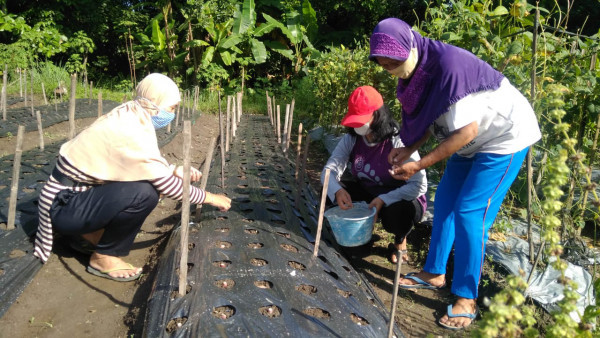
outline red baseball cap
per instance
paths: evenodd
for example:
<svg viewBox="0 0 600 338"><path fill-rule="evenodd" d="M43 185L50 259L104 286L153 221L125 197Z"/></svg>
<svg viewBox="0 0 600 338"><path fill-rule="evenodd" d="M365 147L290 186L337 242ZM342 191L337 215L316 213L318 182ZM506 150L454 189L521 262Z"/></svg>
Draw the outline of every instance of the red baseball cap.
<svg viewBox="0 0 600 338"><path fill-rule="evenodd" d="M362 86L355 89L350 96L348 100L348 112L341 121L341 125L352 128L359 128L370 121L375 111L382 107L384 103L381 94L374 88L370 86Z"/></svg>

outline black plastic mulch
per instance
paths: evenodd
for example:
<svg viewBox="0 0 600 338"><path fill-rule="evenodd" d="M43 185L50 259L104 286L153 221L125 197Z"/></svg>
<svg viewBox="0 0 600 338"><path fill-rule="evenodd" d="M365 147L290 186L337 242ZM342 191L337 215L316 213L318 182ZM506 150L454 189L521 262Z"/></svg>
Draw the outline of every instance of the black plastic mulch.
<svg viewBox="0 0 600 338"><path fill-rule="evenodd" d="M39 260L32 255L33 249L33 237L37 229L37 201L39 193L53 169L61 144L46 145L44 151L34 149L22 153L15 219L15 229L9 231L0 226L0 317L4 314L33 278L42 265ZM14 155L0 157L0 225L6 225L8 220L8 211L13 171ZM30 112L23 114L17 114L19 110L8 110L7 115L13 117L10 124L14 127L14 136L19 124L30 126L28 122L31 117ZM62 116L68 116L68 106L64 106L62 111L42 115L45 127L65 121ZM165 128L156 131L158 142L161 147L170 142L181 129L180 125L168 134ZM85 99L81 108L77 108L76 118L97 116L97 108L92 107L88 113L81 113L87 104ZM103 107L106 113L120 103L109 101L103 101ZM9 128L4 128L4 121L2 121L3 130L13 130ZM18 120L16 116L21 116L22 120ZM37 130L36 124L33 130Z"/></svg>
<svg viewBox="0 0 600 338"><path fill-rule="evenodd" d="M295 207L294 163L288 160L277 145L271 125L265 116L244 115L235 142L226 158L225 175L225 189L221 187L220 153L216 150L206 190L217 193L226 193L233 201L231 210L223 213L208 205L202 208L202 218L199 224L191 223L188 251L188 271L186 295L178 298L178 276L180 249L180 228L175 229L160 260L146 315L144 335L150 337L200 337L225 336L278 337L282 336L303 337L381 337L387 335L389 314L365 278L355 270L339 252L329 230L325 228L317 257L312 256L317 223L318 202L305 181L298 208ZM403 336L395 327L395 336Z"/></svg>

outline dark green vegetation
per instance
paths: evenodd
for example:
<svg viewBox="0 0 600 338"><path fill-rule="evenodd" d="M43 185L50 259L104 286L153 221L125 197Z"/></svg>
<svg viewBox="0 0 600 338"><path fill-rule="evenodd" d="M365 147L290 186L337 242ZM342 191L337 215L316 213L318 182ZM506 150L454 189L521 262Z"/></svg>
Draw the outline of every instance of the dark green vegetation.
<svg viewBox="0 0 600 338"><path fill-rule="evenodd" d="M598 197L598 145L600 118L600 60L598 56L600 7L597 0L541 2L537 20L535 4L524 1L446 1L442 2L357 0L341 1L276 0L138 1L99 0L9 1L0 1L0 68L8 67L8 92L14 94L20 89L17 68L28 70L49 89L61 81L68 85L70 73L76 72L105 90L130 93L139 79L149 72L158 71L170 75L185 89L198 85L211 109L215 108L214 93L218 90L227 94L241 90L246 93L244 108L262 113L266 89L282 103L296 99L296 123L303 122L305 128L321 125L327 128L338 124L345 111L348 95L357 86L370 84L378 88L397 115L400 108L394 96L395 81L377 65L368 61L368 36L378 20L395 15L412 24L423 35L459 46L471 51L501 71L531 100L542 129L543 139L532 148L531 176L524 169L510 192L497 225L510 224L510 217L530 217L542 227L545 250L541 250L543 264L552 261L556 268L565 271L561 258L564 240L585 235L590 245L596 246L600 209ZM500 293L482 325L482 332L491 335L532 334L532 322L519 291L526 285L520 278L508 280L509 288ZM591 323L598 324L600 309L596 303L580 314L582 324L578 325L566 315L573 304L573 286L564 278L565 298L554 324L543 333L553 336L590 335ZM440 164L428 173L433 182L444 167ZM596 281L596 300L600 299L597 268L591 271Z"/></svg>

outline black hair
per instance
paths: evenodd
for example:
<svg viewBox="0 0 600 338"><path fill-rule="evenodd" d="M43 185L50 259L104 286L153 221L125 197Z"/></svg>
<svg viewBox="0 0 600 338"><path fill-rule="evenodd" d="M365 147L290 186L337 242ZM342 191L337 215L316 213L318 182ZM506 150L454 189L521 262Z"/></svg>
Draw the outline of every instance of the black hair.
<svg viewBox="0 0 600 338"><path fill-rule="evenodd" d="M384 105L377 110L373 114L373 119L370 125L370 129L373 136L372 143L378 143L382 141L398 134L400 129L399 123L393 118L389 109L385 103ZM354 128L347 127L347 132L354 136L358 136L354 130Z"/></svg>

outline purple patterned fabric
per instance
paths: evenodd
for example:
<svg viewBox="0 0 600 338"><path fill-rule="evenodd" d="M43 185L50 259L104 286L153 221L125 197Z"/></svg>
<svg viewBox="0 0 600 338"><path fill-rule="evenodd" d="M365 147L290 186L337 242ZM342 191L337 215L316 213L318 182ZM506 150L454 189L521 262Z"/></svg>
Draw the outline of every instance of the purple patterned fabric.
<svg viewBox="0 0 600 338"><path fill-rule="evenodd" d="M388 18L380 22L374 29L371 42L371 52L370 59L380 56L398 59L397 55L403 51L393 51L381 55L393 45L388 42L389 38L395 39L402 50L410 50L412 46L417 48L419 60L415 71L411 78L405 80L399 79L396 96L402 105L402 123L400 133L401 139L406 146L410 146L422 138L428 127L452 105L469 94L498 88L504 76L473 54L463 49L441 42L422 37L419 33L413 31L408 24L398 18ZM386 40L381 35L388 35Z"/></svg>

